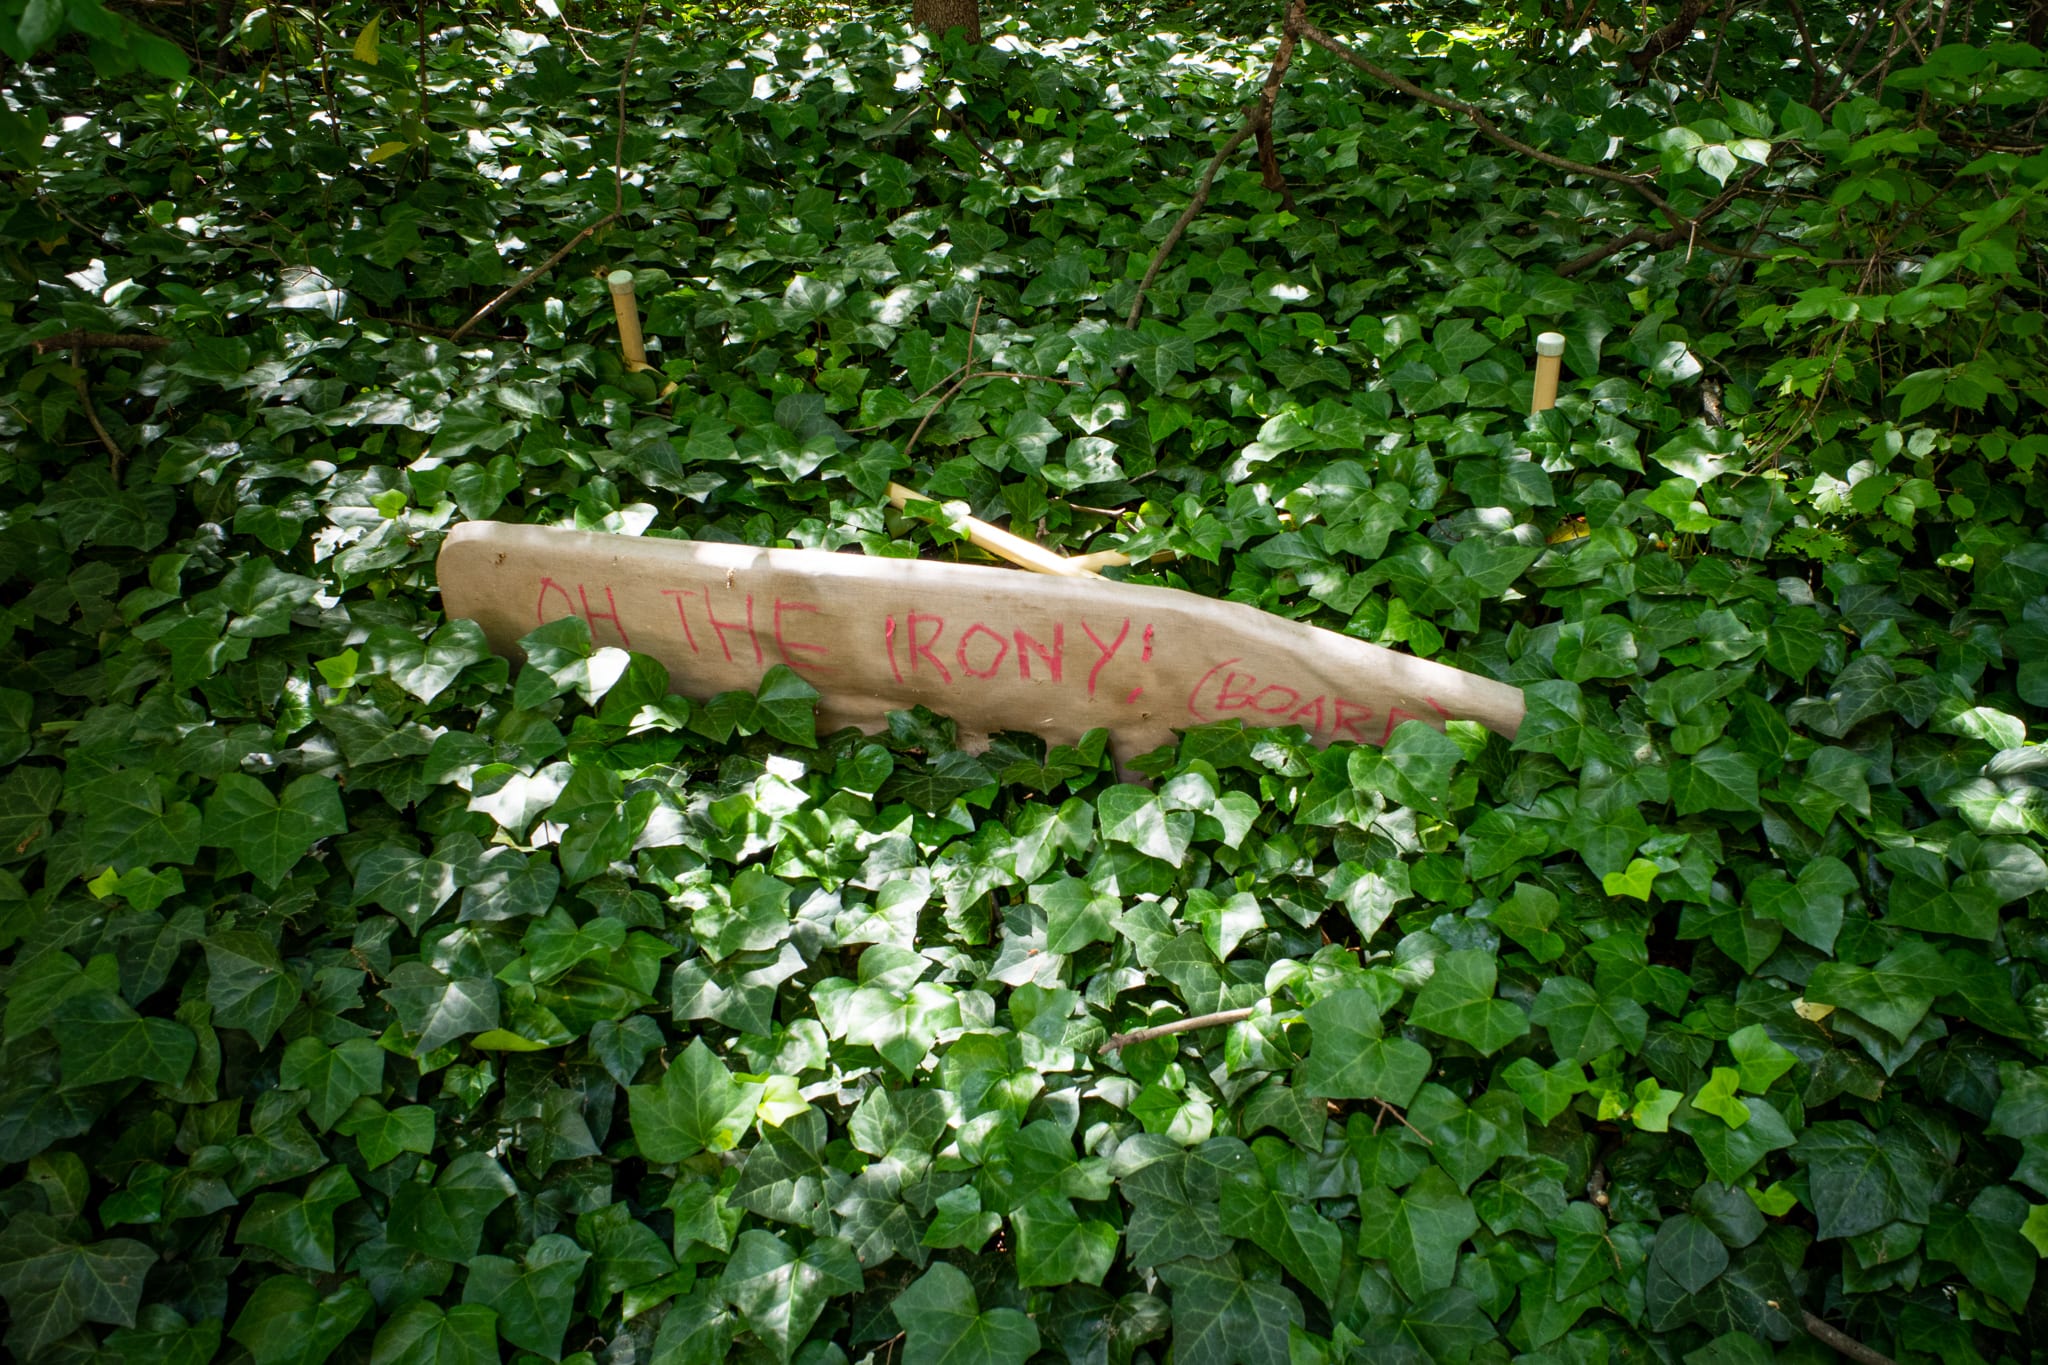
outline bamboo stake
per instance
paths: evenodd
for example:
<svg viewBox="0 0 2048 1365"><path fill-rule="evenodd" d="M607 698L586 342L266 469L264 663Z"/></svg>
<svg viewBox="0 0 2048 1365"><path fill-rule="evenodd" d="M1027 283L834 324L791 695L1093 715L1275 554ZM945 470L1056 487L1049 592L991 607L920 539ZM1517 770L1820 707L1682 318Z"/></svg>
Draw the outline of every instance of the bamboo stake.
<svg viewBox="0 0 2048 1365"><path fill-rule="evenodd" d="M1537 355L1531 409L1532 414L1552 409L1555 405L1560 374L1561 360L1566 344L1565 335L1553 332L1544 332L1536 340Z"/></svg>
<svg viewBox="0 0 2048 1365"><path fill-rule="evenodd" d="M618 324L621 352L628 371L636 371L649 368L635 295L634 273L626 269L617 269L608 274L607 281Z"/></svg>
<svg viewBox="0 0 2048 1365"><path fill-rule="evenodd" d="M1071 560L1034 542L972 517L963 519L967 538L975 546L1019 566L1035 572L1059 576L1100 576L1092 564L1079 560ZM890 502L900 510L910 501L938 501L905 486L892 482L887 491ZM1084 558L1105 563L1099 554Z"/></svg>

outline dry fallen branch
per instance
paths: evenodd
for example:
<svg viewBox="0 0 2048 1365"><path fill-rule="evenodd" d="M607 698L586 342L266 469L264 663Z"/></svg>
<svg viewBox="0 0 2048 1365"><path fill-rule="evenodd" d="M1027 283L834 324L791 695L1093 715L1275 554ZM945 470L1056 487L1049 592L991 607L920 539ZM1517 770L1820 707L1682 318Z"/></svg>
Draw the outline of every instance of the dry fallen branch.
<svg viewBox="0 0 2048 1365"><path fill-rule="evenodd" d="M125 452L110 434L98 415L92 398L88 376L83 364L82 348L72 351L72 364L75 374L73 382L82 408L90 424L109 455L110 473L118 486Z"/></svg>
<svg viewBox="0 0 2048 1365"><path fill-rule="evenodd" d="M1363 57L1313 24L1306 24L1302 37L1385 85L1416 100L1458 114L1467 119L1485 137L1503 147L1559 170L1603 180L1628 188L1669 219L1672 226L1690 229L1694 221L1672 207L1647 178L1560 157L1518 139L1501 130L1484 111L1473 105L1430 91Z"/></svg>
<svg viewBox="0 0 2048 1365"><path fill-rule="evenodd" d="M1682 45L1690 38L1700 18L1707 8L1707 0L1685 0L1679 14L1669 23L1651 33L1640 48L1628 55L1628 62L1641 75L1645 75L1660 57Z"/></svg>
<svg viewBox="0 0 2048 1365"><path fill-rule="evenodd" d="M1263 188L1280 193L1283 210L1291 214L1297 209L1280 167L1272 131L1273 114L1280 86L1298 45L1301 28L1306 22L1305 0L1290 0L1285 13L1281 44L1262 91L1255 122L1256 145L1263 175Z"/></svg>
<svg viewBox="0 0 2048 1365"><path fill-rule="evenodd" d="M618 90L614 177L614 206L612 210L583 230L541 264L525 274L468 318L450 334L450 341L460 342L477 324L549 271L587 239L623 216L623 154L626 134L625 121L626 87L634 66L647 7L642 4L622 67Z"/></svg>
<svg viewBox="0 0 2048 1365"><path fill-rule="evenodd" d="M1425 1146L1434 1147L1434 1140L1410 1122L1399 1108L1382 1099L1375 1098L1374 1102L1379 1106L1380 1114L1375 1120L1374 1129L1375 1135L1385 1118L1392 1117L1417 1137Z"/></svg>
<svg viewBox="0 0 2048 1365"><path fill-rule="evenodd" d="M1311 27L1307 21L1303 0L1290 0L1283 27L1282 43L1271 66L1259 103L1246 113L1246 120L1207 165L1189 204L1164 237L1149 262L1126 316L1126 329L1136 329L1146 296L1171 252L1207 202L1217 173L1248 137L1259 133L1262 163L1270 148L1270 121L1278 91L1301 37ZM1267 165L1266 188L1276 188L1273 182L1279 175L1276 154ZM1285 193L1284 180L1277 187Z"/></svg>
<svg viewBox="0 0 2048 1365"><path fill-rule="evenodd" d="M982 301L978 296L970 321L966 357L962 364L917 398L920 402L941 386L945 386L944 391L924 414L906 442L901 458L906 461L932 419L948 402L970 383L986 379L1004 379L1045 382L1073 386L1076 382L1051 376L1005 371L975 369L975 347Z"/></svg>
<svg viewBox="0 0 2048 1365"><path fill-rule="evenodd" d="M1134 329L1138 323L1146 294L1159 272L1165 260L1193 220L1205 205L1220 167L1253 132L1253 123L1249 119L1226 142L1206 168L1188 206L1172 226L1155 252L1139 285L1126 318L1126 329Z"/></svg>
<svg viewBox="0 0 2048 1365"><path fill-rule="evenodd" d="M82 350L125 349L148 352L163 349L171 344L170 338L141 333L105 333L74 330L34 341L34 348L39 355L64 350L78 351Z"/></svg>
<svg viewBox="0 0 2048 1365"><path fill-rule="evenodd" d="M1098 1050L1098 1054L1106 1054L1159 1038L1210 1027L1222 1026L1239 1022L1250 1017L1254 1012L1250 1007L1207 1014L1111 1036Z"/></svg>
<svg viewBox="0 0 2048 1365"><path fill-rule="evenodd" d="M450 334L450 341L459 342L480 322L555 266L584 241L614 221L618 214L608 213L583 230L541 264L528 272L473 314Z"/></svg>
<svg viewBox="0 0 2048 1365"><path fill-rule="evenodd" d="M1896 1365L1893 1359L1865 1345L1832 1326L1811 1312L1802 1310L1799 1316L1800 1325L1813 1338L1860 1365Z"/></svg>

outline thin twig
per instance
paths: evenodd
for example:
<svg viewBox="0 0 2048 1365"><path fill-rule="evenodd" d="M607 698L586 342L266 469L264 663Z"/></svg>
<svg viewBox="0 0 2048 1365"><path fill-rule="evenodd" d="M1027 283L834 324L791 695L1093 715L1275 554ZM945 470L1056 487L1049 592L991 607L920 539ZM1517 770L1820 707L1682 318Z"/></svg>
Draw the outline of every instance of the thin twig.
<svg viewBox="0 0 2048 1365"><path fill-rule="evenodd" d="M1397 1107L1382 1099L1374 1098L1381 1111L1381 1117L1375 1121L1375 1131L1377 1131L1379 1120L1388 1117L1392 1117L1411 1132L1427 1146L1434 1147L1434 1141L1408 1120L1403 1112Z"/></svg>
<svg viewBox="0 0 2048 1365"><path fill-rule="evenodd" d="M450 334L449 340L459 342L481 321L556 265L585 240L614 221L618 214L608 213L583 230L541 264L528 272L472 315Z"/></svg>
<svg viewBox="0 0 2048 1365"><path fill-rule="evenodd" d="M1827 103L1823 105L1815 101L1816 110L1824 116L1846 96L1854 78L1852 74L1854 66L1885 14L1881 5L1873 9L1854 46L1840 64L1840 72Z"/></svg>
<svg viewBox="0 0 2048 1365"><path fill-rule="evenodd" d="M1268 127L1280 84L1300 38L1314 27L1307 22L1303 0L1291 0L1284 26L1282 42L1270 69L1259 103L1246 112L1246 120L1209 162L1186 209L1176 220L1152 256L1127 313L1126 329L1137 328L1146 295L1175 246L1205 205L1221 167L1248 137ZM1270 165L1272 175L1278 176L1276 155ZM1267 148L1261 143L1262 158Z"/></svg>
<svg viewBox="0 0 2048 1365"><path fill-rule="evenodd" d="M1865 1345L1832 1326L1811 1312L1802 1310L1799 1318L1800 1324L1811 1337L1861 1365L1897 1365L1893 1359Z"/></svg>
<svg viewBox="0 0 2048 1365"><path fill-rule="evenodd" d="M1786 0L1787 7L1792 14L1801 43L1804 61L1810 70L1809 108L1819 106L1825 74L1815 53L1809 24L1800 0Z"/></svg>
<svg viewBox="0 0 2048 1365"><path fill-rule="evenodd" d="M1412 99L1464 116L1488 140L1556 169L1607 181L1628 188L1669 219L1673 227L1689 226L1692 220L1673 208L1646 178L1564 158L1537 148L1502 131L1484 111L1473 105L1432 92L1364 58L1311 23L1303 27L1303 38Z"/></svg>
<svg viewBox="0 0 2048 1365"><path fill-rule="evenodd" d="M612 217L623 215L623 154L626 135L626 104L627 84L637 58L637 50L648 7L644 0L638 13L618 86L616 115L617 135L615 146L614 207Z"/></svg>
<svg viewBox="0 0 2048 1365"><path fill-rule="evenodd" d="M1562 277L1570 277L1639 243L1658 243L1664 235L1647 229L1637 228L1556 267L1554 272Z"/></svg>
<svg viewBox="0 0 2048 1365"><path fill-rule="evenodd" d="M1015 175L1009 165L999 160L975 138L968 129L964 118L957 118L935 99L931 99L939 125L948 131L958 133L976 153L981 161L996 171L1008 185L1015 187L1018 183Z"/></svg>
<svg viewBox="0 0 2048 1365"><path fill-rule="evenodd" d="M419 118L423 131L430 111L430 98L428 56L427 0L418 0L416 11L417 36L419 63Z"/></svg>
<svg viewBox="0 0 2048 1365"><path fill-rule="evenodd" d="M1127 315L1126 329L1136 329L1146 294L1159 272L1165 260L1205 204L1221 166L1254 131L1254 122L1248 118L1223 146L1207 166L1187 207L1172 226L1156 250L1140 283Z"/></svg>
<svg viewBox="0 0 2048 1365"><path fill-rule="evenodd" d="M117 487L125 454L100 420L93 403L87 373L84 367L81 349L73 349L72 362L75 373L74 386L87 419L110 456L110 471Z"/></svg>
<svg viewBox="0 0 2048 1365"><path fill-rule="evenodd" d="M912 400L912 407L943 387L946 391L926 414L926 421L946 402L968 384L982 380L995 379L1050 383L1070 387L1082 387L1081 382L1054 376L1008 371L979 371L962 378L960 366ZM862 434L882 429L900 418L895 418L872 425L848 428L849 433ZM925 422L921 422L910 440L912 445L922 432ZM904 453L907 458L911 446L907 445Z"/></svg>
<svg viewBox="0 0 2048 1365"><path fill-rule="evenodd" d="M643 2L634 29L620 77L617 108L618 135L615 150L613 210L582 230L564 246L473 314L450 334L450 341L459 342L482 320L554 267L585 240L623 216L623 154L625 139L625 107L627 86L636 58L639 39L646 15L646 6Z"/></svg>
<svg viewBox="0 0 2048 1365"><path fill-rule="evenodd" d="M1704 98L1711 98L1715 88L1716 75L1728 25L1740 0L1728 0L1718 21L1714 45L1707 72L1702 84Z"/></svg>
<svg viewBox="0 0 2048 1365"><path fill-rule="evenodd" d="M428 335L452 339L455 329L416 322L411 320L378 316L363 317L362 322L403 328ZM480 341L501 342L517 344L525 344L512 337L496 334L477 333L474 338Z"/></svg>
<svg viewBox="0 0 2048 1365"><path fill-rule="evenodd" d="M329 43L326 25L326 10L324 0L312 0L316 32L320 50L321 90L327 101L330 131L334 144L338 149L342 144L341 115L329 65Z"/></svg>
<svg viewBox="0 0 2048 1365"><path fill-rule="evenodd" d="M1098 1050L1098 1054L1106 1054L1163 1037L1205 1028L1234 1024L1250 1017L1255 1011L1249 1007L1207 1014L1111 1036Z"/></svg>

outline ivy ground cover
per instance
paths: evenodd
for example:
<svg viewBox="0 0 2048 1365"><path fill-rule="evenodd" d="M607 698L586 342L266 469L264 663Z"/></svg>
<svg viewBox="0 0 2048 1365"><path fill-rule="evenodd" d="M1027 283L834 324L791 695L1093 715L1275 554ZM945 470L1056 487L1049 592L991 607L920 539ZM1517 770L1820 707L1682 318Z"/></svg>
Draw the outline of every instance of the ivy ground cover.
<svg viewBox="0 0 2048 1365"><path fill-rule="evenodd" d="M699 1365L1274 1365L1825 1361L1845 1335L1894 1360L2027 1361L2040 1349L2048 1221L2047 498L2041 424L2041 53L2004 17L1925 32L1810 3L1797 27L1759 8L1637 70L1624 45L1461 12L1341 37L1547 155L1635 181L1566 172L1304 48L1277 101L1275 189L1245 148L1141 301L1146 264L1260 86L1275 44L1091 8L992 19L990 46L935 45L886 16L811 27L558 11L402 19L351 6L253 11L178 77L108 77L60 44L0 91L0 557L0 1283L8 1355L29 1362ZM1517 740L1408 723L1371 749L1220 723L1117 772L1101 740L963 750L944 716L901 713L882 734L821 734L795 674L700 705L572 616L537 629L516 669L439 611L431 563L449 525L477 517L880 555L971 556L952 519L889 510L892 477L1065 548L1129 550L1136 578L1254 604L1521 685L1530 710ZM656 372L617 362L602 272L635 271ZM1568 336L1559 408L1527 419L1530 336ZM449 334L616 204L619 215L457 341ZM1643 187L1703 229L1673 241Z"/></svg>

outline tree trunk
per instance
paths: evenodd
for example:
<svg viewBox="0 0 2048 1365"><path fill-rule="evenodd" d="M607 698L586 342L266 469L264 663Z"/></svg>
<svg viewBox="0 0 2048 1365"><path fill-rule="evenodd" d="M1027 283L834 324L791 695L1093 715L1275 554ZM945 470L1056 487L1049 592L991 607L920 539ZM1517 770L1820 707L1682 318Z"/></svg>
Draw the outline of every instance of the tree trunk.
<svg viewBox="0 0 2048 1365"><path fill-rule="evenodd" d="M936 35L942 35L956 28L965 30L967 42L979 44L982 40L979 0L913 0L912 11L913 22Z"/></svg>

